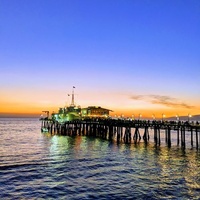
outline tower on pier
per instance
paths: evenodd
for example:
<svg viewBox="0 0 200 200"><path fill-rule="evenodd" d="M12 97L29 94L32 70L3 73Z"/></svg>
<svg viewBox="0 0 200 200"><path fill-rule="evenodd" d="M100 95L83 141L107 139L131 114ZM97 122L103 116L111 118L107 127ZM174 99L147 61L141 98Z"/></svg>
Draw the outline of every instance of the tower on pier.
<svg viewBox="0 0 200 200"><path fill-rule="evenodd" d="M69 106L74 107L75 107L74 98L74 91L75 87L74 85L72 91L72 96L71 105Z"/></svg>

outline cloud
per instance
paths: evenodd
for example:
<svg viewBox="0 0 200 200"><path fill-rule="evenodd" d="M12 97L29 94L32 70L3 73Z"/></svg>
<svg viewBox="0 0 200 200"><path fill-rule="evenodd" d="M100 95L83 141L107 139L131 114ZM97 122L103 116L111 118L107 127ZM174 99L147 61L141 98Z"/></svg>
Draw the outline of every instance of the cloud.
<svg viewBox="0 0 200 200"><path fill-rule="evenodd" d="M134 95L130 97L132 98L130 99L137 100L143 100L149 102L153 104L157 104L162 105L169 107L178 107L190 109L195 107L182 102L176 98L170 97L170 96L154 95Z"/></svg>
<svg viewBox="0 0 200 200"><path fill-rule="evenodd" d="M144 99L145 95L134 95L130 97L132 98L130 99L136 100L140 100Z"/></svg>

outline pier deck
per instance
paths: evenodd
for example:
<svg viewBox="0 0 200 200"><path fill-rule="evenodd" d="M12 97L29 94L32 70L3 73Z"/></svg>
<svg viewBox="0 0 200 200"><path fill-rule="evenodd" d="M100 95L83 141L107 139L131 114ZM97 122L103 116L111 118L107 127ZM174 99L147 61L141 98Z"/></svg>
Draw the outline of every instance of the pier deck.
<svg viewBox="0 0 200 200"><path fill-rule="evenodd" d="M152 121L148 120L133 120L111 119L91 119L83 120L71 121L60 123L47 118L42 118L41 130L46 130L52 134L66 135L70 136L81 135L100 137L104 139L112 140L116 140L118 143L123 141L125 143L137 142L142 139L146 142L148 142L150 138L149 129L153 130L154 141L156 145L161 145L161 130L165 132L165 141L169 148L171 145L171 141L172 131L176 131L176 136L177 144L184 148L186 147L186 132L190 132L190 141L191 147L195 146L198 150L200 145L200 125L198 122L194 123L194 122L188 123L190 122L164 121L160 121L156 120ZM143 129L143 136L141 133L141 129Z"/></svg>

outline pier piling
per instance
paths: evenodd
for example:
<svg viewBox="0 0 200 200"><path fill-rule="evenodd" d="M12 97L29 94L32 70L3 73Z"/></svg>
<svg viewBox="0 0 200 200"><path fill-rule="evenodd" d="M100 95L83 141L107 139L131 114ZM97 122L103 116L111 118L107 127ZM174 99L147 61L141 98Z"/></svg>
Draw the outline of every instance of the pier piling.
<svg viewBox="0 0 200 200"><path fill-rule="evenodd" d="M48 130L49 133L54 134L72 136L81 135L86 136L99 137L103 139L107 139L111 141L116 139L117 143L124 141L126 143L131 143L133 138L134 143L139 142L141 139L140 130L143 129L144 133L142 137L144 142L146 143L149 141L150 137L149 133L149 129L152 129L153 131L154 142L159 146L161 142L161 136L160 134L161 130L165 130L165 141L168 147L171 147L171 143L172 131L177 131L177 146L180 142L182 148L186 148L186 133L191 134L190 139L190 143L193 148L194 142L194 132L196 136L196 148L199 149L200 137L200 127L199 123L195 125L195 124L184 123L180 122L176 123L177 122L147 121L135 120L131 121L127 120L102 119L94 120L87 120L69 121L61 123L54 121L50 119L41 119L41 130L44 131ZM131 130L133 130L133 137L132 136Z"/></svg>

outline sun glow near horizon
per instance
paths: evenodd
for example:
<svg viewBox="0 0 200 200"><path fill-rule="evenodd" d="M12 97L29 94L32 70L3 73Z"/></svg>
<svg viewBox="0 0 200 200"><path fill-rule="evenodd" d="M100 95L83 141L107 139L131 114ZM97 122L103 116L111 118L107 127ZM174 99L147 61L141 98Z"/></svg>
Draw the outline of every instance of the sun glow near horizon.
<svg viewBox="0 0 200 200"><path fill-rule="evenodd" d="M112 95L112 92L103 94L96 92L94 96L92 93L88 94L84 91L80 91L80 88L74 91L80 94L75 96L75 102L78 107L79 104L82 108L90 106L98 106L106 108L111 110L114 112L110 112L110 116L121 116L122 114L127 117L135 116L135 118L138 118L139 114L142 114L143 118L152 118L152 114L156 118L162 118L162 113L165 113L166 117L173 117L177 115L187 116L188 112L194 115L200 114L199 109L200 105L190 106L185 103L180 103L180 101L169 97L163 96L165 97L155 96L160 100L156 103L155 99L146 100L140 97L134 97L122 94L117 95L117 94ZM69 105L71 102L71 97L67 93L63 94L54 92L53 94L49 94L44 97L44 95L40 96L40 92L37 94L33 93L31 96L30 93L27 99L23 94L18 93L18 98L13 98L7 95L8 101L4 98L0 98L0 115L5 114L9 116L13 114L18 115L29 115L40 116L43 110L49 110L51 114L53 112L57 112L60 107L70 106ZM46 90L45 94L47 94ZM162 103L162 99L164 99ZM19 98L22 97L22 99Z"/></svg>

